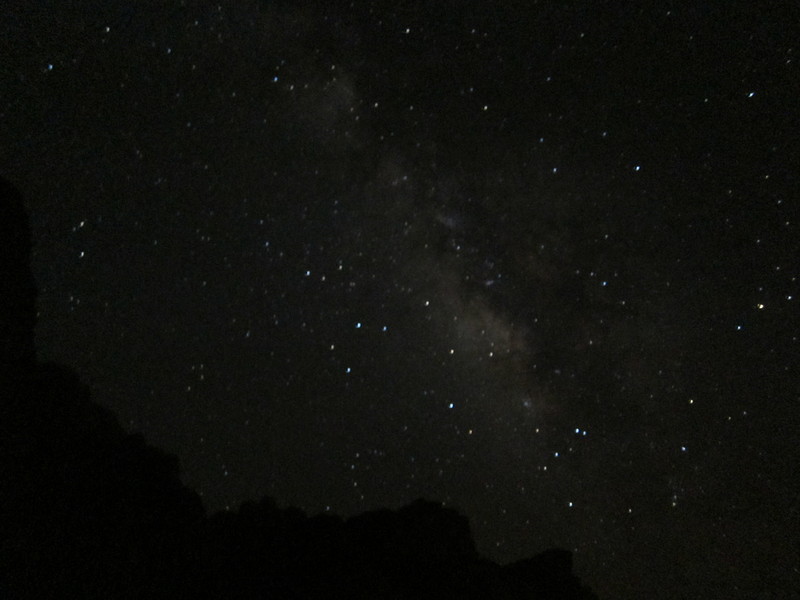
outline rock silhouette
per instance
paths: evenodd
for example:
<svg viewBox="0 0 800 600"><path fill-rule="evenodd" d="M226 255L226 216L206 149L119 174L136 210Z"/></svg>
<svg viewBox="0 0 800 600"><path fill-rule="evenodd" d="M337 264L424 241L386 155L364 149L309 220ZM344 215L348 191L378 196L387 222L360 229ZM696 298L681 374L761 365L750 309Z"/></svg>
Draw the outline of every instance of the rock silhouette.
<svg viewBox="0 0 800 600"><path fill-rule="evenodd" d="M0 283L2 291L0 295L0 365L6 367L32 363L35 357L34 345L35 308L36 288L30 267L31 249L31 238L28 218L24 208L21 194L5 179L0 178L0 239L2 243L0 254Z"/></svg>
<svg viewBox="0 0 800 600"><path fill-rule="evenodd" d="M198 495L181 484L177 459L147 444L141 434L127 435L111 413L93 402L78 376L65 366L37 363L34 344L36 290L30 266L30 231L20 193L8 182L0 179L0 232L4 248L0 258L0 509L0 597L18 599L67 598L165 598L298 599L359 598L590 599L596 597L572 574L571 553L559 549L503 567L482 558L476 550L466 517L438 503L420 500L400 509L371 511L346 520L326 515L308 517L296 508L279 508L272 498L243 504L238 511L207 516Z"/></svg>

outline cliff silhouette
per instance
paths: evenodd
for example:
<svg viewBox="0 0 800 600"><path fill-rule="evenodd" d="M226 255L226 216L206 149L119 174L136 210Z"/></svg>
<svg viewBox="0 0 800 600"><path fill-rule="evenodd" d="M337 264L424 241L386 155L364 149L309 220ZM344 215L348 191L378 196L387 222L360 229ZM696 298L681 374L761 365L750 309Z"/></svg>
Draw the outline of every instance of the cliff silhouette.
<svg viewBox="0 0 800 600"><path fill-rule="evenodd" d="M112 413L92 401L88 389L68 367L37 362L34 341L36 289L30 266L31 236L22 196L10 183L0 178L0 277L0 598L23 599L65 598L76 599L157 598L306 599L546 599L588 600L597 597L572 574L572 555L558 548L507 566L498 565L478 555L466 517L438 503L420 500L400 509L372 511L347 519L326 515L309 517L296 508L281 508L270 498L244 504L236 511L207 516L198 495L181 483L177 458L147 444L140 434L127 435Z"/></svg>

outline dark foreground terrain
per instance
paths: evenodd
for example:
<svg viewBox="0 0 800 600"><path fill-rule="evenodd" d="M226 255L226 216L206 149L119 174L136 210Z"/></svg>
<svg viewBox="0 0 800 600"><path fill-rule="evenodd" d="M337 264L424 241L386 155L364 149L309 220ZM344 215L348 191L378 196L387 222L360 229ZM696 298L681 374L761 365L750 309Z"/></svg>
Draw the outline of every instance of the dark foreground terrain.
<svg viewBox="0 0 800 600"><path fill-rule="evenodd" d="M30 270L30 233L20 194L7 182L0 179L0 391L0 598L279 598L318 599L327 598L591 599L596 597L573 575L571 553L557 549L502 567L481 557L476 551L466 517L437 503L419 500L396 511L376 510L345 520L329 515L310 517L295 508L280 509L271 498L243 505L238 511L207 516L198 495L181 484L177 459L145 443L141 435L128 435L110 412L93 402L78 376L65 366L37 363L34 342L36 287Z"/></svg>

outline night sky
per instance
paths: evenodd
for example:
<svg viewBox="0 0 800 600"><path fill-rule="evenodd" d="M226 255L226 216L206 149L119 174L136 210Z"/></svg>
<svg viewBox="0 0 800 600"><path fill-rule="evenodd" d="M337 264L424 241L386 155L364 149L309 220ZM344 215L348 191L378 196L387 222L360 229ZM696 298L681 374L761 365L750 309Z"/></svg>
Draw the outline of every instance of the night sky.
<svg viewBox="0 0 800 600"><path fill-rule="evenodd" d="M0 15L0 172L24 193L34 234L33 268L39 287L37 338L40 359L71 365L126 429L179 457L185 479L213 512L270 494L280 504L349 516L379 506L398 507L419 497L442 501L468 515L480 552L505 563L557 545L574 551L578 575L603 598L753 598L768 590L800 590L800 487L794 474L799 458L800 158L800 11L745 3L488 2L480 6L449 1L430 3L155 2L11 0Z"/></svg>

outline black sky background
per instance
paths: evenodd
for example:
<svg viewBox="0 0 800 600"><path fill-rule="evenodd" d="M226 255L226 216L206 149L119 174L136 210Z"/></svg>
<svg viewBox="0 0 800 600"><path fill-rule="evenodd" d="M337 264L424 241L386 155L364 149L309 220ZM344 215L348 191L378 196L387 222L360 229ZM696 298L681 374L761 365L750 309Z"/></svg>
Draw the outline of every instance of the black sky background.
<svg viewBox="0 0 800 600"><path fill-rule="evenodd" d="M37 336L40 358L72 365L125 427L180 457L185 479L213 511L269 494L281 504L348 515L380 506L396 507L421 496L444 501L469 516L480 550L500 562L518 559L555 545L573 549L580 576L604 598L704 597L751 598L760 592L798 589L798 383L798 9L741 4L489 3L477 8L453 2L384 4L149 2L10 2L1 19L0 170L26 194L34 235L34 269L40 291Z"/></svg>

